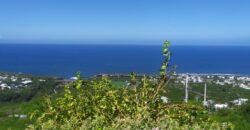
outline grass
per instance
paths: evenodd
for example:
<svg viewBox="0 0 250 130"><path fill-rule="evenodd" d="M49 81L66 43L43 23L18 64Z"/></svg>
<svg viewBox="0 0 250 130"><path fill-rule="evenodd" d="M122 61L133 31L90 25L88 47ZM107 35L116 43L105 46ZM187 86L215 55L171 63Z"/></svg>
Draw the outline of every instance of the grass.
<svg viewBox="0 0 250 130"><path fill-rule="evenodd" d="M22 119L10 117L0 117L0 130L9 130L7 129L16 130L22 130L26 128L26 123L27 125L28 121L27 119Z"/></svg>
<svg viewBox="0 0 250 130"><path fill-rule="evenodd" d="M124 87L126 85L125 82L121 81L112 81L111 83L113 87L117 88L122 87Z"/></svg>
<svg viewBox="0 0 250 130"><path fill-rule="evenodd" d="M30 120L26 118L27 119L22 119L15 117L8 117L8 115L17 114L23 114L27 115L38 107L39 102L42 100L42 96L35 96L31 101L27 102L12 102L0 103L0 130L9 130L7 129L16 130L22 130L26 128L27 124L31 123L30 122Z"/></svg>
<svg viewBox="0 0 250 130"><path fill-rule="evenodd" d="M26 126L24 125L27 123L27 119L21 119L13 117L9 117L7 116L13 114L17 114L21 113L21 104L23 103L12 102L8 102L10 103L1 103L0 106L0 130L8 130L6 129L16 130L25 129Z"/></svg>

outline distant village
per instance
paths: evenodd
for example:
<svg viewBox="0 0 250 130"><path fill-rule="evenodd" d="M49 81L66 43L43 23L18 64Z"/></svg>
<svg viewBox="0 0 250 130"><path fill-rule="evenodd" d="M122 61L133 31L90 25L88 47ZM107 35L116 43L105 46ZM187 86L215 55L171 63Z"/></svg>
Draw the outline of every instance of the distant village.
<svg viewBox="0 0 250 130"><path fill-rule="evenodd" d="M188 103L188 88L188 84L193 83L198 83L203 84L210 83L215 84L221 86L227 85L231 85L233 87L239 87L243 89L246 89L246 91L250 90L250 77L248 76L235 75L227 74L178 74L177 76L176 74L176 79L174 82L177 84L182 84L187 87L186 88L185 97L184 101ZM28 87L33 82L31 78L29 77L15 75L5 74L0 74L0 91L6 89L12 89L24 87ZM207 100L205 86L204 88L204 98L203 105L207 107L209 106L211 107L212 106L216 109L227 108L229 107L229 103L236 105L234 106L239 106L246 103L249 100L241 97L232 101L218 104L211 100ZM153 76L150 76L150 81L154 82L157 79ZM166 97L162 97L163 102L168 102L168 98ZM75 79L74 77L69 79L65 79L65 81L74 81ZM39 82L45 82L45 80L43 79L38 79ZM126 84L130 84L127 80ZM116 75L108 75L111 76L118 76ZM123 75L118 75L121 76L125 76ZM100 76L99 74L97 77ZM129 78L129 75L125 75L128 76Z"/></svg>
<svg viewBox="0 0 250 130"><path fill-rule="evenodd" d="M228 74L188 74L189 78L189 83L200 83L207 82L212 83L223 86L224 85L232 85L234 87L240 87L244 89L250 89L250 76L244 76ZM185 79L187 74L178 74L177 77L176 83L185 83Z"/></svg>
<svg viewBox="0 0 250 130"><path fill-rule="evenodd" d="M12 74L14 75L8 74L1 74L0 77L0 91L6 89L13 89L17 88L28 87L33 82L31 78L29 77L22 76L16 75ZM39 79L39 82L45 82L45 80L43 79Z"/></svg>

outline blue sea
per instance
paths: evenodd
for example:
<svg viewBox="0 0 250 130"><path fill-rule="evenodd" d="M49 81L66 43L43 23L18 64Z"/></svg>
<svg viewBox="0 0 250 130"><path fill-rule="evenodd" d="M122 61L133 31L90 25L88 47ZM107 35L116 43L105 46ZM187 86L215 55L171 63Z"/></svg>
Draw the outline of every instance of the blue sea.
<svg viewBox="0 0 250 130"><path fill-rule="evenodd" d="M133 71L142 74L158 74L161 63L163 59L161 46L155 45L82 45L76 44L72 45L66 44L40 44L36 45L32 44L0 44L0 72L19 72L27 74L31 74L49 76L72 77L77 71L81 71L83 76L91 76L102 73L113 73L126 74ZM177 65L177 73L212 73L237 74L250 75L250 46L171 46L172 57L171 58L171 65Z"/></svg>

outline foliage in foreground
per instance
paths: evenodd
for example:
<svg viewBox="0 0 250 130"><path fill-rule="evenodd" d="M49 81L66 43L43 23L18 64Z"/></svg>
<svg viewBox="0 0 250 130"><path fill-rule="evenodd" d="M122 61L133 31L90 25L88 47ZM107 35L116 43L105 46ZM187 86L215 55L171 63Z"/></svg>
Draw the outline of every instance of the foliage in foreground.
<svg viewBox="0 0 250 130"><path fill-rule="evenodd" d="M167 87L169 81L173 75L173 70L167 71L170 58L170 53L168 50L169 43L167 40L164 44L163 51L165 58L160 71L160 75L157 80L157 82L150 82L145 75L140 82L136 80L136 73L131 73L131 79L129 87L120 87L116 88L112 87L111 82L106 76L103 76L101 80L93 80L90 82L84 82L80 77L79 72L77 75L77 80L73 83L67 84L64 88L64 95L58 98L54 99L50 97L47 97L45 103L42 108L33 113L31 116L36 121L26 129L52 129L50 130L59 129L111 129L168 129L172 130L201 129L233 129L232 125L225 123L217 123L209 118L206 110L202 107L189 104L167 104L162 101L160 96L164 94L165 87Z"/></svg>

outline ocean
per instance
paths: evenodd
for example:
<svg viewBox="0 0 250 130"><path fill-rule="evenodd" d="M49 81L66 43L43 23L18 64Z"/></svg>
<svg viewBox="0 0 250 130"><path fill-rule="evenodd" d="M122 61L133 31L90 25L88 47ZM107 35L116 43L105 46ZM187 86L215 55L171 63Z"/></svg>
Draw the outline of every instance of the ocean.
<svg viewBox="0 0 250 130"><path fill-rule="evenodd" d="M82 45L76 44L72 45L68 44L40 44L36 45L32 44L0 44L0 72L19 72L27 74L50 76L57 76L66 78L71 77L78 71L80 71L82 75L87 77L102 73L117 74L127 74L133 71L142 74L158 74L161 63L163 59L161 46L155 45ZM210 74L215 73L250 75L250 46L171 46L172 57L170 62L171 66L177 65L176 73L206 73Z"/></svg>

